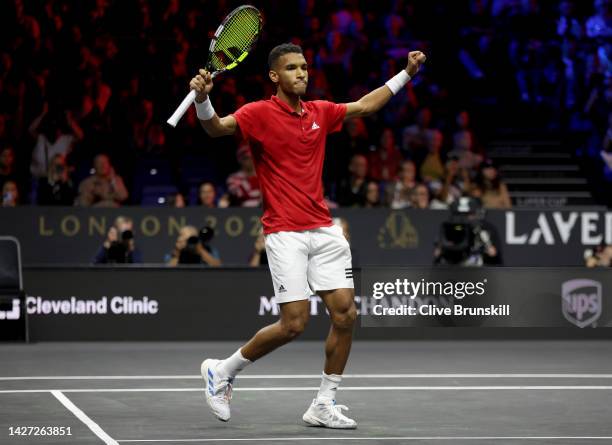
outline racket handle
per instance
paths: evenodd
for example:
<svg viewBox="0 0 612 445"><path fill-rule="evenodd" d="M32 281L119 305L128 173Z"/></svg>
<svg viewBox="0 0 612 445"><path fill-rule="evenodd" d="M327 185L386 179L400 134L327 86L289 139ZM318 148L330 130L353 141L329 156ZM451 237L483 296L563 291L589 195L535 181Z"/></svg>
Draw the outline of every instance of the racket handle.
<svg viewBox="0 0 612 445"><path fill-rule="evenodd" d="M183 100L172 115L167 121L172 127L176 127L177 123L183 116L191 105L195 100L196 94L195 90L191 90L187 96Z"/></svg>

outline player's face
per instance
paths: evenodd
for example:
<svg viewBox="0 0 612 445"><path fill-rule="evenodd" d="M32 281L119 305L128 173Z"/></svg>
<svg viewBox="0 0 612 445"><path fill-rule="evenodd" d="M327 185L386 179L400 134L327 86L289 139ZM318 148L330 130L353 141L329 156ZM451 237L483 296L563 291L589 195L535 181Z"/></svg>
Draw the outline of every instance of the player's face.
<svg viewBox="0 0 612 445"><path fill-rule="evenodd" d="M278 85L285 93L293 95L301 96L305 94L308 82L308 78L307 63L303 55L298 53L289 53L280 57L277 61L274 68L269 74L272 81Z"/></svg>

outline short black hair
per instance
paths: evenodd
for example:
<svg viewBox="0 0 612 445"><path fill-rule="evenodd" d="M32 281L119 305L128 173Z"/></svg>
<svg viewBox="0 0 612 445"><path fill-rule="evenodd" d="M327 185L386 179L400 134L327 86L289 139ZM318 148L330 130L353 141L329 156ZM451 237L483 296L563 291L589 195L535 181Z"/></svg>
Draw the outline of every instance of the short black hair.
<svg viewBox="0 0 612 445"><path fill-rule="evenodd" d="M286 54L290 53L294 53L303 54L302 48L298 45L291 43L283 43L273 48L270 52L268 57L268 61L269 69L272 69L277 59Z"/></svg>

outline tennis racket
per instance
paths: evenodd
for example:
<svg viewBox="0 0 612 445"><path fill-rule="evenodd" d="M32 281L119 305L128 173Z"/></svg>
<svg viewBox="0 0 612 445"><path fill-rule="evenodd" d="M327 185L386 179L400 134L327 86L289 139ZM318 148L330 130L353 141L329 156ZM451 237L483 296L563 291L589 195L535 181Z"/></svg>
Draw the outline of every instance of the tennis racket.
<svg viewBox="0 0 612 445"><path fill-rule="evenodd" d="M216 31L209 46L208 60L205 67L211 74L212 78L223 72L234 68L243 61L254 47L261 32L263 21L261 13L254 6L244 5L235 9L228 14ZM166 121L174 128L196 98L196 92L192 89L178 107L171 117Z"/></svg>

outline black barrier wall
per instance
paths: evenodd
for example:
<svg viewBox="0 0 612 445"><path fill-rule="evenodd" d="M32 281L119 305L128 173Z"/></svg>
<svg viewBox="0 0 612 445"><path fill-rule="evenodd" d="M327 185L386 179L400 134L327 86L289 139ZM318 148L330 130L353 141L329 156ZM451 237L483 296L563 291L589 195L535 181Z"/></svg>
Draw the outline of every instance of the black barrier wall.
<svg viewBox="0 0 612 445"><path fill-rule="evenodd" d="M219 249L224 264L246 265L260 227L260 209L210 209L132 208L110 209L24 207L12 209L0 208L0 234L16 236L21 242L24 264L91 263L109 227L118 215L127 215L134 219L136 243L146 263L163 263L165 255L171 252L180 227L188 223L198 227L209 225L215 228L216 234L213 245ZM488 211L487 218L493 228L493 235L501 251L504 264L511 266L582 266L584 250L603 242L612 243L612 212L582 209L573 211L539 211L527 210L505 211ZM355 266L374 265L428 265L432 263L434 243L438 238L440 225L448 216L448 212L430 210L340 209L333 214L349 221Z"/></svg>
<svg viewBox="0 0 612 445"><path fill-rule="evenodd" d="M60 268L26 268L24 275L31 336L32 341L129 340L246 340L260 328L278 319L278 307L273 301L271 280L267 269L225 269L134 267ZM612 338L612 295L612 277L608 270L576 268L493 268L472 270L469 274L474 281L488 280L484 293L474 304L482 306L507 304L511 307L507 316L482 316L473 318L426 316L415 318L395 327L379 327L368 323L364 316L373 315L373 302L367 299L367 290L374 277L392 280L397 276L407 277L417 282L423 278L441 277L430 268L383 269L383 274L369 270L358 271L356 277L356 305L361 313L355 335L359 339L453 338ZM310 321L302 339L324 339L328 331L329 321L320 297L312 296L311 301ZM447 280L466 275L466 269L456 269L443 273ZM430 300L422 299L418 304L431 304ZM396 304L390 298L386 306ZM464 303L470 302L471 296L463 299Z"/></svg>

